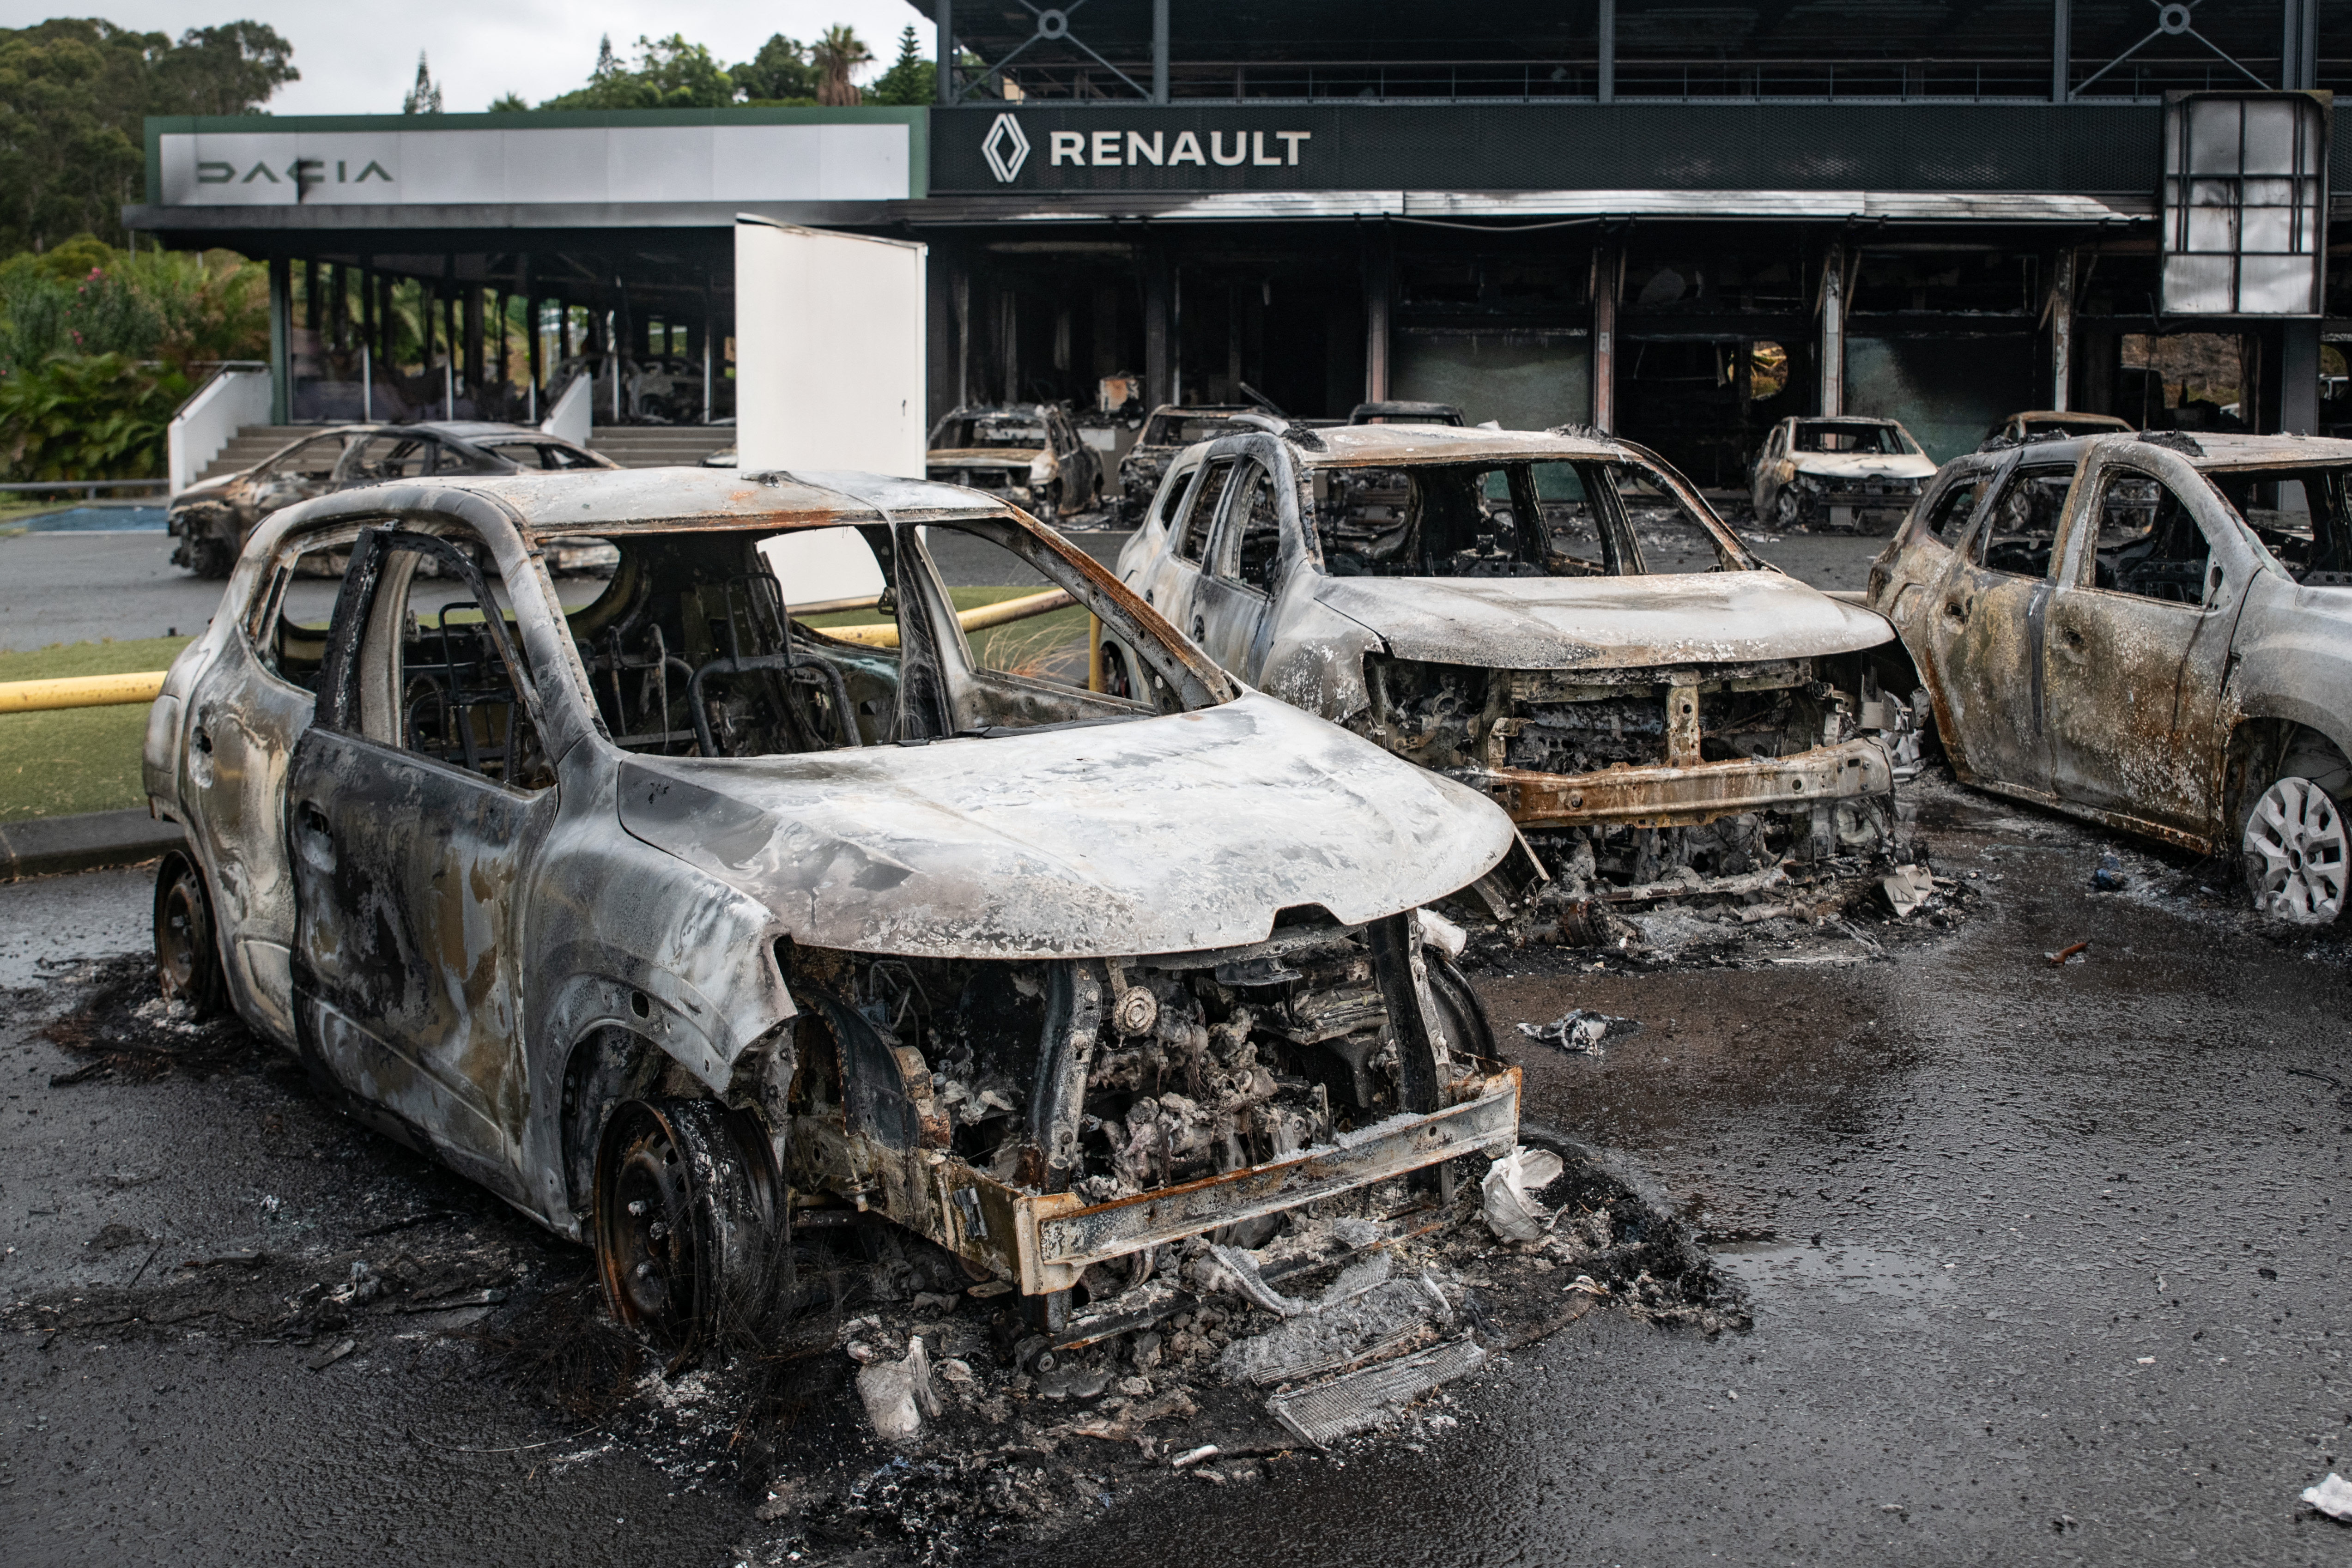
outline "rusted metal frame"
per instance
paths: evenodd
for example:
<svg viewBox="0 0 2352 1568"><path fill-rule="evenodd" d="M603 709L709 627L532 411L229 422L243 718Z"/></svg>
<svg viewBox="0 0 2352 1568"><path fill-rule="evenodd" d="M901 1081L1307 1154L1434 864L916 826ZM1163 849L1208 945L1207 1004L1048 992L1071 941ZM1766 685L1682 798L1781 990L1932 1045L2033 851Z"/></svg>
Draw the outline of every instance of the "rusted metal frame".
<svg viewBox="0 0 2352 1568"><path fill-rule="evenodd" d="M1522 826L1618 825L1646 827L1696 825L1746 810L1780 810L1885 792L1892 788L1892 769L1883 748L1873 739L1858 738L1789 758L1743 759L1691 766L1612 768L1595 774L1563 776L1514 768L1486 768L1465 778L1494 799Z"/></svg>
<svg viewBox="0 0 2352 1568"><path fill-rule="evenodd" d="M1096 1044L1110 998L1110 977L1100 960L1075 960L1053 965L1049 970L1044 1037L1029 1103L1028 1141L1038 1168L1034 1182L1055 1193L1066 1190L1079 1160L1079 1134L1084 1118L1084 1099Z"/></svg>
<svg viewBox="0 0 2352 1568"><path fill-rule="evenodd" d="M1478 1082L1475 1095L1427 1114L1394 1118L1340 1138L1337 1146L1087 1208L1036 1214L1039 1261L1048 1269L1077 1270L1087 1265L1411 1173L1469 1154L1507 1148L1518 1135L1519 1069L1507 1068Z"/></svg>
<svg viewBox="0 0 2352 1568"><path fill-rule="evenodd" d="M1428 981L1427 966L1413 913L1409 911L1371 922L1363 932L1398 1056L1399 1103L1404 1110L1425 1114L1442 1105L1444 1090L1444 1067L1450 1053Z"/></svg>

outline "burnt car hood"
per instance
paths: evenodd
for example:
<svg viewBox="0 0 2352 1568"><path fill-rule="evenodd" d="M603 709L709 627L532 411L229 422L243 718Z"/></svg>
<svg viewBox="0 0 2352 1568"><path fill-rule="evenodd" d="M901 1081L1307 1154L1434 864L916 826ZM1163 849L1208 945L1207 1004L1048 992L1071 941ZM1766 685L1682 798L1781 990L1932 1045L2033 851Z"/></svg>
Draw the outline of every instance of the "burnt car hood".
<svg viewBox="0 0 2352 1568"><path fill-rule="evenodd" d="M838 949L948 957L1110 956L1192 951L1265 940L1280 909L1318 904L1350 925L1452 894L1492 868L1514 841L1508 819L1477 794L1259 693L1210 709L1083 727L739 761L627 757L620 763L619 813L625 830L766 904L797 940Z"/></svg>
<svg viewBox="0 0 2352 1568"><path fill-rule="evenodd" d="M1893 638L1891 626L1874 612L1839 601L1776 570L1605 578L1321 578L1314 597L1381 637L1393 655L1417 661L1518 669L1557 669L1748 662L1833 654L1874 646Z"/></svg>
<svg viewBox="0 0 2352 1568"><path fill-rule="evenodd" d="M961 449L933 449L927 453L928 465L950 466L1000 465L1007 466L1030 465L1045 455L1045 448L1027 449L997 447Z"/></svg>
<svg viewBox="0 0 2352 1568"><path fill-rule="evenodd" d="M1933 460L1922 455L1843 454L1799 454L1792 460L1796 474L1835 479L1882 478L1925 479L1937 472Z"/></svg>

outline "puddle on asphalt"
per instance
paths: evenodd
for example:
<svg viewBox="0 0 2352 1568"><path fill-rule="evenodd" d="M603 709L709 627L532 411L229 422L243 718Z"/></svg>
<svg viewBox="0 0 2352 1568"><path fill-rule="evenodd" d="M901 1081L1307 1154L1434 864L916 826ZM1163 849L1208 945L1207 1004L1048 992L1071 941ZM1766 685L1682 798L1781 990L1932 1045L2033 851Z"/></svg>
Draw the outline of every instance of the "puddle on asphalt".
<svg viewBox="0 0 2352 1568"><path fill-rule="evenodd" d="M1933 1260L1887 1249L1860 1245L1817 1246L1771 1241L1718 1243L1709 1249L1723 1268L1759 1297L1781 1290L1824 1291L1834 1300L1848 1304L1877 1296L1914 1301L1926 1291L1949 1289L1955 1271Z"/></svg>

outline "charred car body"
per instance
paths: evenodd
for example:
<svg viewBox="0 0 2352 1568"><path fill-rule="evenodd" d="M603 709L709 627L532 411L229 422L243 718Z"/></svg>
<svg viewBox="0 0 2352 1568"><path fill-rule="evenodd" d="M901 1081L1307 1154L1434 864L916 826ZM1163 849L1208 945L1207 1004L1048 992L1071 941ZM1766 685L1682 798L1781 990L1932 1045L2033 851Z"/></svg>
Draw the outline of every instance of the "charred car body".
<svg viewBox="0 0 2352 1568"><path fill-rule="evenodd" d="M1308 429L1265 420L1183 455L1120 560L1120 574L1242 679L1483 791L1508 810L1567 892L1601 881L1622 889L1714 885L1707 879L1773 875L1783 859L1874 853L1890 842L1893 733L1905 727L1905 703L1877 684L1882 652L1910 679L1885 621L1798 582L1757 559L1682 478L1641 446L1588 432L1534 434L1403 424ZM1106 671L1120 684L1125 655L1106 634Z"/></svg>
<svg viewBox="0 0 2352 1568"><path fill-rule="evenodd" d="M1099 567L1023 515L967 489L852 475L759 476L678 469L374 487L280 512L248 544L210 630L176 660L149 719L145 787L190 841L159 873L155 929L163 988L200 1008L225 1004L292 1052L352 1114L437 1157L554 1230L593 1244L616 1312L686 1348L720 1319L757 1321L797 1205L877 1209L1045 1303L1064 1303L1091 1265L1513 1142L1518 1091L1447 950L1460 932L1422 906L1485 879L1511 847L1511 827L1486 800L1231 681ZM1023 673L963 631L935 560L992 549L1063 590L1128 652L1132 697ZM790 606L795 578L846 550L872 552L896 645L829 637ZM613 576L567 613L543 561L555 530L614 547ZM300 626L284 613L285 583L318 551L352 557L331 623Z"/></svg>
<svg viewBox="0 0 2352 1568"><path fill-rule="evenodd" d="M2000 444L2015 444L2032 439L2063 439L2110 434L2133 434L2135 427L2120 417L2105 414L2043 410L2021 412L2006 415L1988 431L1978 450L1992 451Z"/></svg>
<svg viewBox="0 0 2352 1568"><path fill-rule="evenodd" d="M1933 698L1937 734L1961 780L2204 852L2242 852L2256 906L2284 920L2314 923L2336 919L2345 905L2347 841L2339 809L2352 780L2352 441L2160 433L2035 443L1954 460L1872 569L1869 601L1894 620Z"/></svg>
<svg viewBox="0 0 2352 1568"><path fill-rule="evenodd" d="M404 478L499 476L615 467L600 454L530 427L486 423L341 425L301 437L245 470L200 482L172 498L166 529L179 539L172 561L204 577L226 577L247 538L264 517L297 502L351 487Z"/></svg>
<svg viewBox="0 0 2352 1568"><path fill-rule="evenodd" d="M1822 528L1843 531L1891 531L1917 498L1936 466L1899 422L1885 418L1843 417L1790 417L1775 425L1760 449L1752 479L1751 499L1759 525L1783 528Z"/></svg>
<svg viewBox="0 0 2352 1568"><path fill-rule="evenodd" d="M1153 410L1118 467L1120 521L1131 527L1143 516L1173 459L1189 446L1231 432L1234 416L1259 412L1253 404L1222 404L1184 406L1166 403Z"/></svg>
<svg viewBox="0 0 2352 1568"><path fill-rule="evenodd" d="M1102 499L1104 478L1100 457L1082 441L1066 411L1052 403L961 407L939 421L927 440L927 475L935 481L977 488L1017 504L1050 524L1064 514L1089 510Z"/></svg>

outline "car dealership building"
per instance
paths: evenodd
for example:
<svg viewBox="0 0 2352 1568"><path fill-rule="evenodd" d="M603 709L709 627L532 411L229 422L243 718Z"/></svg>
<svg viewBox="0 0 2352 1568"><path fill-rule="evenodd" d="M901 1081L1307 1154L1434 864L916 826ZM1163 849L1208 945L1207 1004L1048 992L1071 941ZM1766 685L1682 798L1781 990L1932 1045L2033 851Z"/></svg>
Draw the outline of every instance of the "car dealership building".
<svg viewBox="0 0 2352 1568"><path fill-rule="evenodd" d="M1999 0L1895 8L1842 0L1698 5L1681 0L1423 5L1312 0L1093 0L1067 10L929 0L947 70L935 108L151 120L146 199L125 220L173 246L226 246L272 263L274 364L280 421L455 408L525 417L565 365L658 364L674 397L599 395L598 418L725 419L736 215L917 239L929 246L929 402L1065 399L1091 409L1104 377L1140 375L1145 402L1238 401L1245 385L1296 416L1337 415L1364 398L1441 399L1511 427L1590 423L1654 444L1706 485L1738 487L1762 434L1785 414L1835 411L1900 417L1939 460L1971 447L1999 415L2027 407L2112 411L2137 423L2301 431L2352 424L2337 344L2352 341L2352 148L2330 142L2331 88L2352 86L2352 8L2296 0L2195 7L2138 0ZM425 362L380 365L393 282L429 299ZM483 325L511 297L568 307L519 364Z"/></svg>

